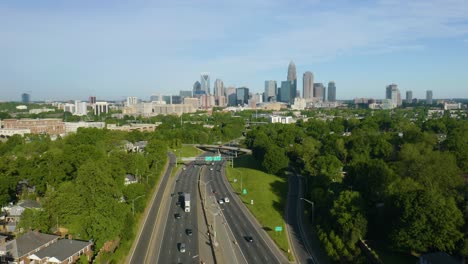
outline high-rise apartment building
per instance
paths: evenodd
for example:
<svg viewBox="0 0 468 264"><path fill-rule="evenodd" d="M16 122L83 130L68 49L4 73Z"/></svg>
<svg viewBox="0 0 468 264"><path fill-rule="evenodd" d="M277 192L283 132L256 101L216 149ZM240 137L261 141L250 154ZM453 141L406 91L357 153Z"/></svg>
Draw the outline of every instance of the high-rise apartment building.
<svg viewBox="0 0 468 264"><path fill-rule="evenodd" d="M277 82L273 80L266 80L265 83L264 98L263 98L265 102L269 102L276 101L277 93Z"/></svg>
<svg viewBox="0 0 468 264"><path fill-rule="evenodd" d="M426 104L431 105L433 104L433 94L432 90L427 90L426 93Z"/></svg>
<svg viewBox="0 0 468 264"><path fill-rule="evenodd" d="M205 94L210 94L210 78L209 73L202 73L201 76L201 82L200 80L201 86L201 90L204 91Z"/></svg>
<svg viewBox="0 0 468 264"><path fill-rule="evenodd" d="M26 93L24 93L21 95L22 101L21 99L22 103L27 104L31 103L30 102L30 94Z"/></svg>
<svg viewBox="0 0 468 264"><path fill-rule="evenodd" d="M325 95L325 85L324 87L323 83L314 83L313 90L314 92L313 96L321 101L324 101Z"/></svg>
<svg viewBox="0 0 468 264"><path fill-rule="evenodd" d="M82 116L87 115L87 104L86 102L82 102L79 100L75 100L75 105L73 115Z"/></svg>
<svg viewBox="0 0 468 264"><path fill-rule="evenodd" d="M406 102L407 104L411 104L413 99L412 92L411 90L407 91L406 92Z"/></svg>
<svg viewBox="0 0 468 264"><path fill-rule="evenodd" d="M336 102L336 86L334 81L330 81L328 84L328 94L327 98L329 102Z"/></svg>
<svg viewBox="0 0 468 264"><path fill-rule="evenodd" d="M303 98L308 99L314 98L313 97L313 85L314 77L312 72L308 71L306 71L303 75Z"/></svg>

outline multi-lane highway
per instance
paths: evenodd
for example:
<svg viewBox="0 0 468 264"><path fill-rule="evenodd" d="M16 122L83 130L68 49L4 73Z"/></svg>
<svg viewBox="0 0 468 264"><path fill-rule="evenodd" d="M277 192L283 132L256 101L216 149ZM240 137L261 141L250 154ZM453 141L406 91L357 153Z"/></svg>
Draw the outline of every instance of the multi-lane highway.
<svg viewBox="0 0 468 264"><path fill-rule="evenodd" d="M197 186L199 167L192 169L189 164L189 168L181 171L175 183L175 186L171 195L169 207L169 214L164 224L164 233L159 251L159 256L156 263L199 263L198 254L199 249L198 240L198 236L201 230L198 230L197 214L198 206L198 191ZM184 212L184 193L190 193L191 203L191 207L190 212ZM185 246L185 252L181 252L181 246L182 242ZM193 230L191 236L187 232L187 229ZM176 218L177 213L181 218Z"/></svg>
<svg viewBox="0 0 468 264"><path fill-rule="evenodd" d="M157 191L150 202L150 209L148 214L144 222L144 225L141 231L137 237L137 242L136 246L132 251L129 257L129 263L133 263L137 264L144 263L151 263L147 261L149 260L154 252L152 245L156 238L157 234L155 227L156 220L160 211L161 206L163 198L163 194L175 163L176 162L174 154L169 154L170 162L169 160L169 165L162 179Z"/></svg>
<svg viewBox="0 0 468 264"><path fill-rule="evenodd" d="M214 170L207 170L206 181L212 180L210 190L212 194L216 197L216 202L227 197L231 201L220 206L222 208L222 212L235 238L234 244L238 245L242 252L244 259L249 263L282 263L283 261L275 254L272 251L259 233L259 229L245 214L239 199L233 196L225 184L223 179L224 175L223 163L216 163L211 166ZM248 241L248 237L252 237L253 242Z"/></svg>

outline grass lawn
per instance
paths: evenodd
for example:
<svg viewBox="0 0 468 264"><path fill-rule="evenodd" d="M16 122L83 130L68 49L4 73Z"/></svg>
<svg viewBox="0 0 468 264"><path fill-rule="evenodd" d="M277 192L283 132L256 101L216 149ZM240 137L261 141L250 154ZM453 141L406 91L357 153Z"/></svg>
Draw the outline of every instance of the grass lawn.
<svg viewBox="0 0 468 264"><path fill-rule="evenodd" d="M192 146L182 146L182 147L175 150L176 151L170 150L178 157L176 158L183 157L195 157L204 152Z"/></svg>
<svg viewBox="0 0 468 264"><path fill-rule="evenodd" d="M234 189L240 196L242 200L261 224L263 228L283 251L287 253L289 248L289 244L287 238L285 228L285 222L283 217L285 204L285 199L287 196L288 187L286 179L261 171L257 162L249 154L235 159L233 168L227 166L227 177ZM247 190L247 195L241 195L241 177L242 179L242 188ZM276 226L282 226L283 232L274 232ZM291 261L293 258L292 254L288 253L288 257ZM253 199L253 205L250 204ZM236 183L233 179L237 179Z"/></svg>

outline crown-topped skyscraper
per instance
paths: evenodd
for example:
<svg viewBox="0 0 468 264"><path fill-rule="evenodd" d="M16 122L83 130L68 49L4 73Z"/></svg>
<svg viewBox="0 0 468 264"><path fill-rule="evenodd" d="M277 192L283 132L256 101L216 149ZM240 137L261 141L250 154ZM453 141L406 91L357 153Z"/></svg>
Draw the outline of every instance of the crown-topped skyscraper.
<svg viewBox="0 0 468 264"><path fill-rule="evenodd" d="M296 81L297 79L296 70L296 66L293 61L291 61L288 67L288 73L287 80L290 81Z"/></svg>

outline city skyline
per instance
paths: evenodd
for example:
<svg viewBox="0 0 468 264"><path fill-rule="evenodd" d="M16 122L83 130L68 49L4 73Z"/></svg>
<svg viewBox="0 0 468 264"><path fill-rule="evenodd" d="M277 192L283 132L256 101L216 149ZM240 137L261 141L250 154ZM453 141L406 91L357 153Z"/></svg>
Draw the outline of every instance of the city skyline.
<svg viewBox="0 0 468 264"><path fill-rule="evenodd" d="M19 101L21 93L29 93L32 100L48 100L87 99L90 95L109 100L121 100L128 96L136 96L144 99L155 93L176 95L181 90L191 90L195 81L200 80L200 72L210 72L210 80L221 79L226 87L248 87L252 93L263 92L265 80L276 80L278 84L285 80L285 65L294 60L297 75L301 77L307 71L313 72L315 83L327 83L333 79L339 87L336 100L351 99L358 97L383 98L381 91L390 83L396 83L402 93L411 89L413 98L425 99L427 90L434 91L435 98L468 98L468 78L465 73L468 59L468 5L463 1L410 1L344 2L329 3L317 1L292 3L260 0L228 2L204 1L204 6L197 3L151 3L138 1L129 3L83 1L75 2L39 1L4 2L0 4L0 29L3 33L0 43L1 101Z"/></svg>

